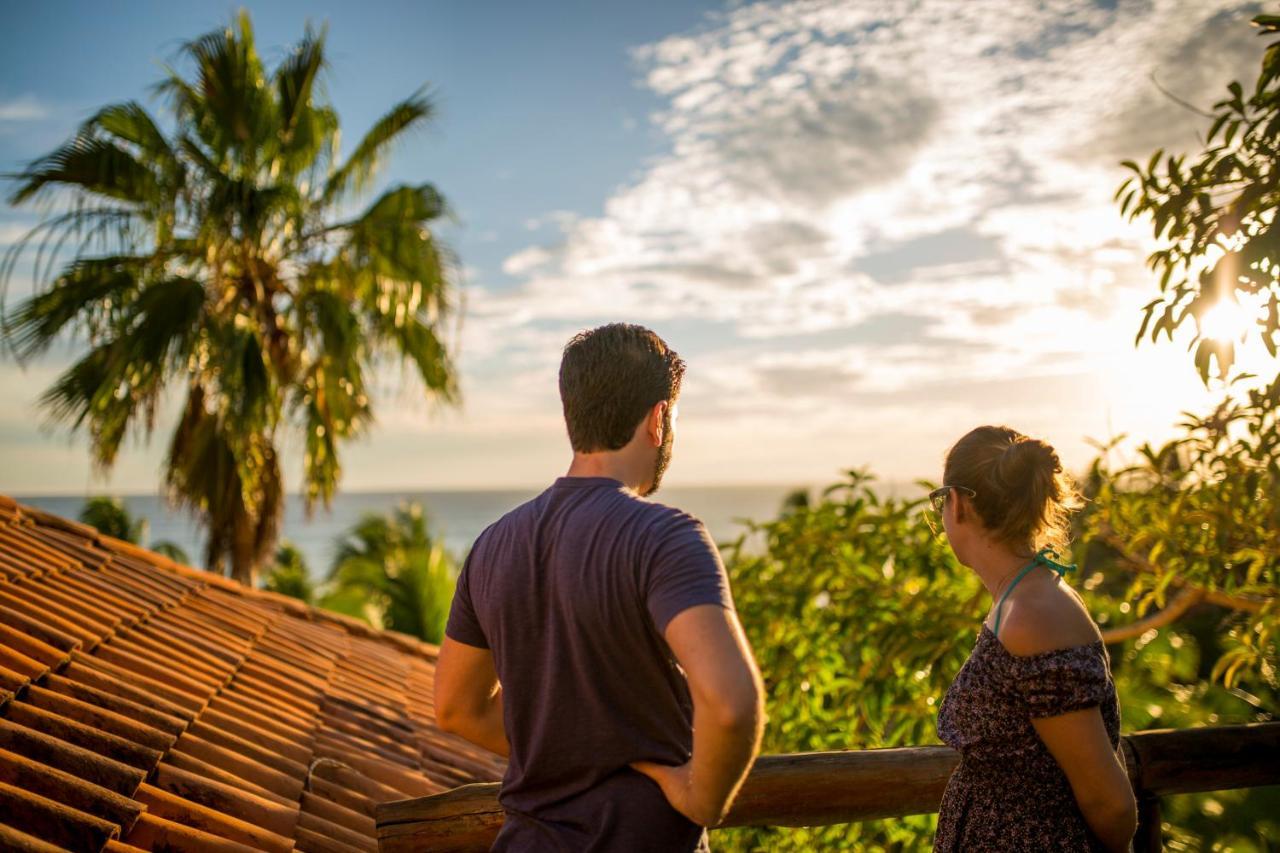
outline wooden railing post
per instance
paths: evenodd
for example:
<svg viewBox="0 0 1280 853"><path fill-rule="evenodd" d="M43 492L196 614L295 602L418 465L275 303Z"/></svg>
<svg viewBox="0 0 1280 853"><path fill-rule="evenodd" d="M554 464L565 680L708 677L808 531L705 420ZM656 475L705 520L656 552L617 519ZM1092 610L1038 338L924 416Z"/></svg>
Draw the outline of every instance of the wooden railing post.
<svg viewBox="0 0 1280 853"><path fill-rule="evenodd" d="M1161 802L1159 797L1145 792L1138 792L1138 825L1133 844L1134 853L1160 853L1163 849Z"/></svg>

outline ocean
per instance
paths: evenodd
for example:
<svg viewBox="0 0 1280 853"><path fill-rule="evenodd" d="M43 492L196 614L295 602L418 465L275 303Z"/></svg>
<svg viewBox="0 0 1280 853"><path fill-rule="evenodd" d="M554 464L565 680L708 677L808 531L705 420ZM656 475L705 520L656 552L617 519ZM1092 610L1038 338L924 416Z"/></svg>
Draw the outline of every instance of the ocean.
<svg viewBox="0 0 1280 853"><path fill-rule="evenodd" d="M282 528L282 540L288 540L302 552L312 577L319 581L327 575L341 537L366 513L387 513L404 502L420 502L428 516L430 528L455 557L462 558L483 529L511 509L535 496L539 489L517 490L338 493L328 511L319 506L308 520L301 496L288 497ZM797 487L773 485L761 486L674 487L662 489L654 499L701 517L713 538L720 544L734 540L745 532L744 519L763 521L775 518L785 496ZM203 563L204 536L196 523L184 512L172 510L157 495L125 495L120 498L133 516L147 519L148 525L143 545L168 539L183 548L196 566ZM19 502L76 520L85 500L80 496L14 496Z"/></svg>

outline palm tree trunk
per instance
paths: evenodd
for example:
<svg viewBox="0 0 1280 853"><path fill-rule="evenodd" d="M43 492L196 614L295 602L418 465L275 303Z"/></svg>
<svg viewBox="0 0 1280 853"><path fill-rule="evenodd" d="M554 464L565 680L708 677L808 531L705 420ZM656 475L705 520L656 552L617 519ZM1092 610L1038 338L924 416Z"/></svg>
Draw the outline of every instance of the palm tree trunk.
<svg viewBox="0 0 1280 853"><path fill-rule="evenodd" d="M257 588L259 571L256 543L257 525L254 519L240 506L233 521L233 532L231 546L231 578L251 588Z"/></svg>

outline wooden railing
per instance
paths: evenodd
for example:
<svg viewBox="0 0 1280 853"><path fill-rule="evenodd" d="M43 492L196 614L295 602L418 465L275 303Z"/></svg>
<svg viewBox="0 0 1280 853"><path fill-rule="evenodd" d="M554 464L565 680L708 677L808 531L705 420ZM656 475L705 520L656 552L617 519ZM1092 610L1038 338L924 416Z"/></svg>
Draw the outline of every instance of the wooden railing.
<svg viewBox="0 0 1280 853"><path fill-rule="evenodd" d="M958 755L946 746L761 756L756 763L722 826L814 826L924 814L936 811ZM1140 822L1135 851L1161 850L1159 797L1167 794L1211 791L1280 784L1280 722L1249 725L1141 732L1123 738L1127 767L1139 802ZM497 799L498 783L468 785L437 795L380 804L375 812L381 853L428 850L449 853L486 852L504 821Z"/></svg>

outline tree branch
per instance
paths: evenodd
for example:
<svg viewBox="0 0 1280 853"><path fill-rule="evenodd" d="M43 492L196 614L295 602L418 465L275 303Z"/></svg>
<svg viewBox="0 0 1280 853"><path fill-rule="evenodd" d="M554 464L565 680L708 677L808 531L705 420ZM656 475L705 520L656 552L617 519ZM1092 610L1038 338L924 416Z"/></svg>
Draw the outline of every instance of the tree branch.
<svg viewBox="0 0 1280 853"><path fill-rule="evenodd" d="M1213 113L1208 112L1197 106L1174 94L1163 86L1158 80L1153 72L1148 75L1150 81L1162 94L1175 103L1191 112L1208 119L1214 119L1217 117Z"/></svg>
<svg viewBox="0 0 1280 853"><path fill-rule="evenodd" d="M1255 613L1260 612L1268 602L1264 599L1233 595L1197 586L1175 577L1170 584L1180 589L1199 592L1202 602L1229 609ZM1126 543L1110 526L1103 524L1100 529L1100 538L1117 552L1120 558L1132 568L1142 573L1160 576L1166 574L1149 561L1130 552Z"/></svg>
<svg viewBox="0 0 1280 853"><path fill-rule="evenodd" d="M1111 644L1140 636L1149 630L1161 628L1177 620L1192 607L1204 600L1204 592L1198 588L1188 588L1180 591L1165 609L1130 624L1107 629L1101 632L1104 643Z"/></svg>

